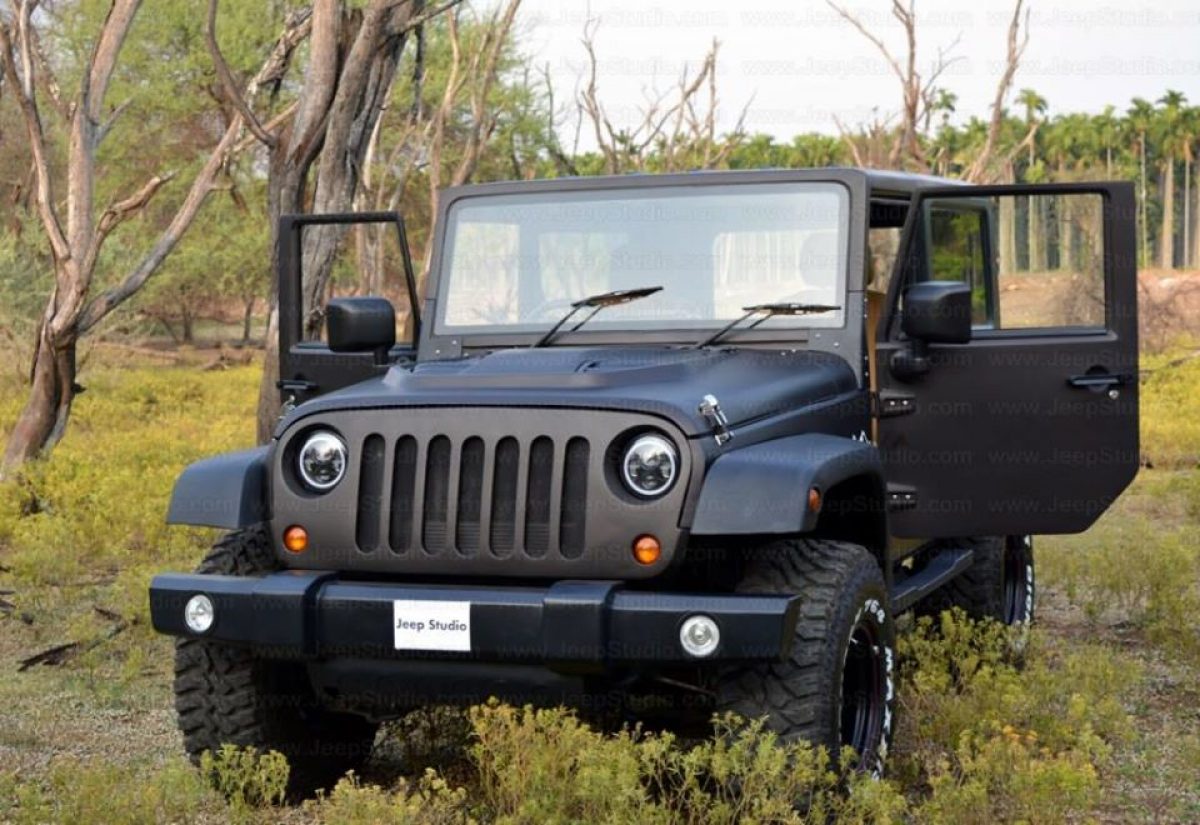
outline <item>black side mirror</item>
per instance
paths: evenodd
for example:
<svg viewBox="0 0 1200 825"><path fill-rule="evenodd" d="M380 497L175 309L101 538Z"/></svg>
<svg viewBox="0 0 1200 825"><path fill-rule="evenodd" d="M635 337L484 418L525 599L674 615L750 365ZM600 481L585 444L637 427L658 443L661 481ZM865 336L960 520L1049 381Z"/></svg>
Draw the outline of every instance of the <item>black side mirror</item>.
<svg viewBox="0 0 1200 825"><path fill-rule="evenodd" d="M972 326L972 294L969 284L956 281L926 281L909 286L904 293L901 329L911 340L910 349L895 352L891 361L891 369L898 378L909 381L929 371L928 343L966 344L971 340Z"/></svg>
<svg viewBox="0 0 1200 825"><path fill-rule="evenodd" d="M328 345L331 351L342 353L371 352L376 353L376 363L386 363L389 351L396 341L396 321L394 307L386 298L371 296L335 298L327 304L325 317Z"/></svg>

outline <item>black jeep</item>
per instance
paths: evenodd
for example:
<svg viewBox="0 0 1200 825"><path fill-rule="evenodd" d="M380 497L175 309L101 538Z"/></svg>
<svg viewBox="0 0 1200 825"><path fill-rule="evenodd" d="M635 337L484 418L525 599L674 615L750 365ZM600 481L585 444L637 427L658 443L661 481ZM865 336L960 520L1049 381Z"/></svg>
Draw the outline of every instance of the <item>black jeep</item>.
<svg viewBox="0 0 1200 825"><path fill-rule="evenodd" d="M1032 619L1035 573L1030 535L1084 531L1128 484L1138 467L1136 293L1133 188L1123 183L980 187L897 173L816 169L553 180L468 186L443 192L426 293L420 304L410 264L403 313L379 296L329 300L321 340L304 340L300 306L302 233L314 224L389 221L404 233L397 215L288 216L279 227L281 388L285 410L268 445L190 465L175 486L168 520L231 529L193 574L160 574L150 588L155 629L178 637L175 697L186 748L193 756L226 742L281 750L290 758L296 790L322 785L367 757L379 722L423 705L502 700L571 704L598 721L669 715L684 723L726 708L827 747L853 746L864 770L881 771L894 725L894 616L958 605L972 615L1020 625Z"/></svg>

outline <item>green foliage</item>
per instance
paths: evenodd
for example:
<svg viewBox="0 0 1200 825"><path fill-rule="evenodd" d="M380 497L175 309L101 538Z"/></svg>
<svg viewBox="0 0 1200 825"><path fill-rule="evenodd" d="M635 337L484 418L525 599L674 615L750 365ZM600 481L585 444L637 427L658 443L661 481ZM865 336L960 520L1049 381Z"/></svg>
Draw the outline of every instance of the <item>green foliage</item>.
<svg viewBox="0 0 1200 825"><path fill-rule="evenodd" d="M1158 469L1195 469L1200 467L1200 418L1195 413L1195 399L1200 396L1200 358L1194 352L1173 352L1144 358L1142 392L1140 403L1142 439L1141 448L1147 464Z"/></svg>
<svg viewBox="0 0 1200 825"><path fill-rule="evenodd" d="M200 772L237 813L245 813L249 808L281 804L285 796L289 773L288 760L280 753L273 751L263 754L252 748L241 748L226 743L218 751L201 754Z"/></svg>
<svg viewBox="0 0 1200 825"><path fill-rule="evenodd" d="M464 825L478 821L470 814L466 789L452 787L432 769L427 769L414 783L402 778L392 790L386 790L375 784L364 784L353 772L341 780L329 795L305 803L305 810L318 821L332 825L376 825L381 822L399 825Z"/></svg>
<svg viewBox="0 0 1200 825"><path fill-rule="evenodd" d="M1012 661L1012 632L994 623L974 624L957 611L943 614L936 623L924 618L899 641L903 669L900 689L906 712L901 718L900 747L893 760L893 775L908 787L928 786L930 795L920 803L920 821L955 823L986 823L999 821L1066 822L1091 809L1101 798L1100 771L1108 764L1114 743L1125 741L1133 732L1122 701L1138 678L1137 669L1119 665L1103 649L1085 644L1052 658L1042 652L1037 635L1026 650L1024 670Z"/></svg>
<svg viewBox="0 0 1200 825"><path fill-rule="evenodd" d="M195 770L181 760L163 766L119 765L96 760L86 762L65 758L54 761L44 783L20 780L14 774L0 774L0 820L18 825L39 825L50 821L64 825L91 825L96 822L117 825L136 825L169 822L195 822L206 812L213 812L219 804Z"/></svg>
<svg viewBox="0 0 1200 825"><path fill-rule="evenodd" d="M713 738L689 748L681 746L671 734L650 734L634 728L609 737L591 730L568 711L523 709L492 703L471 710L474 739L471 754L478 772L481 797L499 822L526 823L608 822L639 823L823 822L833 817L840 822L897 822L907 803L894 787L857 774L840 774L831 768L828 755L803 743L783 744L758 721L745 725L732 717L717 718Z"/></svg>
<svg viewBox="0 0 1200 825"><path fill-rule="evenodd" d="M166 567L191 568L211 539L211 530L170 528L163 521L174 480L185 465L212 454L253 444L253 414L258 382L258 369L240 368L219 372L144 366L130 369L85 369L79 380L89 389L75 404L72 433L55 452L53 461L32 463L14 480L0 485L0 558L20 580L44 585L61 584L92 575L119 576L131 592L130 607L143 619L148 609L141 588L153 573ZM20 392L5 392L0 398L0 433L8 430L23 400Z"/></svg>

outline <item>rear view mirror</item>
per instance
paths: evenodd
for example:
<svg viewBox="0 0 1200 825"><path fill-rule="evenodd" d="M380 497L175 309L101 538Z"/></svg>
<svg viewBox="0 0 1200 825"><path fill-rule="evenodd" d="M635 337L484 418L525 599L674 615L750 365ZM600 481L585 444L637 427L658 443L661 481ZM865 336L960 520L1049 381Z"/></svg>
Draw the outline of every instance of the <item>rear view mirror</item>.
<svg viewBox="0 0 1200 825"><path fill-rule="evenodd" d="M933 343L961 344L970 342L972 330L972 293L969 284L956 281L927 281L913 284L904 292L901 330L910 338L910 348L894 352L890 365L892 373L901 380L913 380L929 372L928 344Z"/></svg>
<svg viewBox="0 0 1200 825"><path fill-rule="evenodd" d="M927 281L912 285L904 292L902 330L908 337L930 343L945 343L958 344L970 342L972 323L972 293L969 284L956 281Z"/></svg>
<svg viewBox="0 0 1200 825"><path fill-rule="evenodd" d="M325 321L329 350L341 353L374 352L378 363L386 362L388 352L396 342L396 320L394 307L386 298L372 296L334 298L327 304Z"/></svg>

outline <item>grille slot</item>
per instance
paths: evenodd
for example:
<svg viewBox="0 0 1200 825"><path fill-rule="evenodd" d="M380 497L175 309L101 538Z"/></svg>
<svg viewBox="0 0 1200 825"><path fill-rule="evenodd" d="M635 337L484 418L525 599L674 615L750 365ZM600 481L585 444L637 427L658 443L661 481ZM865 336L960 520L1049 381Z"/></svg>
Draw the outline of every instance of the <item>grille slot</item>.
<svg viewBox="0 0 1200 825"><path fill-rule="evenodd" d="M544 557L549 549L552 481L554 452L553 442L548 437L540 436L533 441L530 451L528 466L525 535L525 551L527 555L537 558Z"/></svg>
<svg viewBox="0 0 1200 825"><path fill-rule="evenodd" d="M515 548L516 508L520 459L520 449L517 440L512 437L505 437L499 441L495 450L490 533L490 549L494 556L505 557L511 555Z"/></svg>
<svg viewBox="0 0 1200 825"><path fill-rule="evenodd" d="M447 548L448 541L449 479L450 474L451 446L450 440L444 436L436 436L429 444L426 466L422 540L422 546L428 554L439 554Z"/></svg>
<svg viewBox="0 0 1200 825"><path fill-rule="evenodd" d="M569 440L565 453L565 465L563 473L563 488L560 519L560 551L565 558L579 558L585 550L585 539L587 496L587 480L589 465L589 445L587 439L576 437Z"/></svg>
<svg viewBox="0 0 1200 825"><path fill-rule="evenodd" d="M462 555L475 556L480 551L482 494L484 465L484 444L481 438L471 437L465 441L462 447L458 487L456 534L455 546Z"/></svg>
<svg viewBox="0 0 1200 825"><path fill-rule="evenodd" d="M380 541L385 463L385 445L383 437L378 434L371 434L364 441L362 451L362 466L359 483L356 528L356 545L361 552L372 552L378 548Z"/></svg>
<svg viewBox="0 0 1200 825"><path fill-rule="evenodd" d="M414 496L416 489L416 479L418 447L415 437L405 435L399 439L395 448L389 526L389 546L393 552L403 553L410 549L412 542Z"/></svg>

